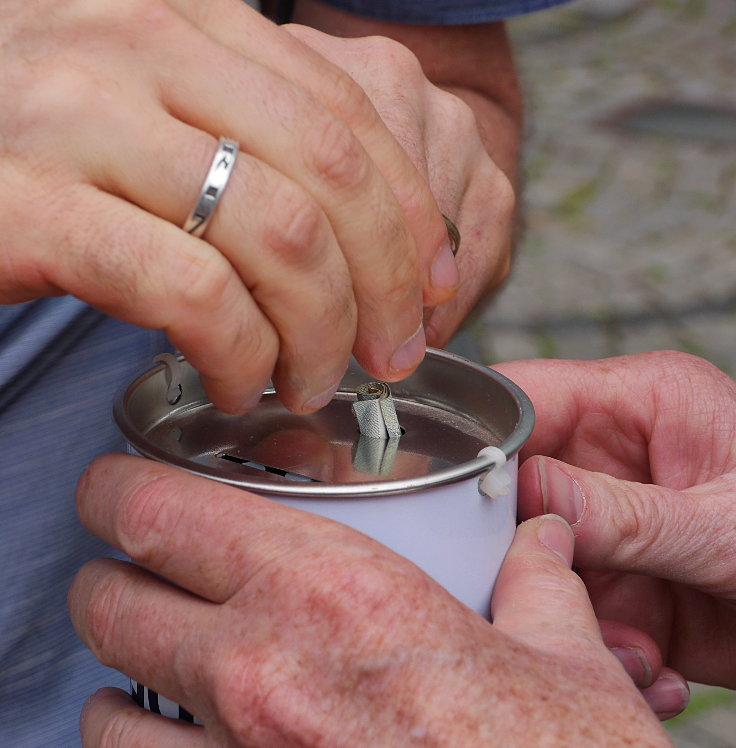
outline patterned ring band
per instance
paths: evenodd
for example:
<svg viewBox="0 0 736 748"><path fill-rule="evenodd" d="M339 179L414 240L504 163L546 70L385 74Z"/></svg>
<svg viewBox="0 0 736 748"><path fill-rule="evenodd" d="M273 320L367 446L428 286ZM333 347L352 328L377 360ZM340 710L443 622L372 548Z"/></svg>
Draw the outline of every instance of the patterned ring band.
<svg viewBox="0 0 736 748"><path fill-rule="evenodd" d="M183 225L183 230L196 237L202 237L214 213L215 209L232 173L239 150L239 144L235 141L221 136L218 148L215 154L196 203L188 218Z"/></svg>
<svg viewBox="0 0 736 748"><path fill-rule="evenodd" d="M443 214L444 219L449 237L452 245L452 251L453 255L456 255L460 247L461 238L460 233L456 225L448 217Z"/></svg>

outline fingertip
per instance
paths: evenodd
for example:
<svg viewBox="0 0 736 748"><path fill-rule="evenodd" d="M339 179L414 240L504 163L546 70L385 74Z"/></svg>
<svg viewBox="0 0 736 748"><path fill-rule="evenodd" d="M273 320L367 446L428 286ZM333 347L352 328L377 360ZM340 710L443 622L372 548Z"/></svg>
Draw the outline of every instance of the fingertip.
<svg viewBox="0 0 736 748"><path fill-rule="evenodd" d="M540 543L564 562L567 567L571 567L574 553L574 537L572 529L564 518L554 514L547 514L536 519L536 527L537 537Z"/></svg>
<svg viewBox="0 0 736 748"><path fill-rule="evenodd" d="M389 362L389 377L391 381L408 375L416 369L423 359L426 351L426 339L423 325L421 322L415 331L393 354Z"/></svg>
<svg viewBox="0 0 736 748"><path fill-rule="evenodd" d="M663 668L657 680L649 687L640 691L652 710L662 722L681 713L688 705L690 698L690 691L686 680L677 672L668 668Z"/></svg>
<svg viewBox="0 0 736 748"><path fill-rule="evenodd" d="M523 462L519 467L518 480L518 502L517 511L520 519L525 520L548 513L541 487L540 470L540 463L544 458L537 456L533 456Z"/></svg>
<svg viewBox="0 0 736 748"><path fill-rule="evenodd" d="M535 456L525 461L520 468L519 477L519 514L523 517L541 513L545 514L553 513L562 517L572 526L578 525L586 506L586 496L580 484L574 476L574 468L549 457Z"/></svg>
<svg viewBox="0 0 736 748"><path fill-rule="evenodd" d="M637 647L613 647L609 650L619 661L628 675L636 686L640 688L644 688L649 687L652 683L652 670L649 662L643 650Z"/></svg>
<svg viewBox="0 0 736 748"><path fill-rule="evenodd" d="M79 727L84 746L99 745L100 734L110 716L120 710L138 708L131 696L121 689L110 687L102 687L86 698L81 710L79 720Z"/></svg>
<svg viewBox="0 0 736 748"><path fill-rule="evenodd" d="M460 275L458 265L450 241L448 240L443 243L433 259L430 269L430 277L431 287L425 295L425 305L435 305L447 301L453 297L457 291L460 281Z"/></svg>
<svg viewBox="0 0 736 748"><path fill-rule="evenodd" d="M642 630L619 621L600 619L599 624L601 635L605 644L620 662L629 676L637 687L641 689L651 686L662 670L662 658L660 650L657 644L651 636Z"/></svg>
<svg viewBox="0 0 736 748"><path fill-rule="evenodd" d="M245 373L239 382L210 377L200 372L200 380L210 400L217 409L230 415L241 415L252 409L259 403L264 391L268 385L271 376L260 375L257 379ZM244 382L248 383L244 387Z"/></svg>
<svg viewBox="0 0 736 748"><path fill-rule="evenodd" d="M563 519L555 515L546 515L528 520L519 526L495 585L492 600L492 615L495 624L519 636L530 635L537 641L548 638L558 641L569 641L572 645L582 637L586 642L601 641L597 621L584 586L580 578L569 569L573 554L574 540L570 527Z"/></svg>

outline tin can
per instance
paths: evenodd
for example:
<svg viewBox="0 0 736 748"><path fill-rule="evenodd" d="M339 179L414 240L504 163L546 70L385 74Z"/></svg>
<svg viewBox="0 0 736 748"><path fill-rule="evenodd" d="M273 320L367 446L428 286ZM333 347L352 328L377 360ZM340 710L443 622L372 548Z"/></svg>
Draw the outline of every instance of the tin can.
<svg viewBox="0 0 736 748"><path fill-rule="evenodd" d="M267 389L257 407L242 415L227 415L214 408L202 388L197 372L184 359L170 356L136 378L115 397L114 418L134 452L202 476L246 489L290 506L328 517L369 535L415 563L462 602L487 617L494 580L513 537L516 524L516 484L518 452L532 431L535 415L530 401L517 385L491 369L443 351L428 349L424 360L411 376L390 386L402 434L397 438L378 439L361 435L352 410L359 389L371 378L352 360L333 400L317 413L296 416L284 408L273 389ZM139 702L148 696L138 692Z"/></svg>

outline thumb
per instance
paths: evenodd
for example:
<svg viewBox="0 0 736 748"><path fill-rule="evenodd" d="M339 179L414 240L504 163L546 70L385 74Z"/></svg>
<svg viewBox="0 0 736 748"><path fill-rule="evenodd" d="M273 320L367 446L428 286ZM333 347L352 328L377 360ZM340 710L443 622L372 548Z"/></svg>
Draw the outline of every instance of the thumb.
<svg viewBox="0 0 736 748"><path fill-rule="evenodd" d="M534 646L554 645L559 650L568 641L571 648L579 649L581 637L589 642L602 643L598 624L582 580L570 569L575 541L569 525L560 516L548 515L529 520L518 527L514 540L506 556L495 586L492 601L492 619L495 627Z"/></svg>
<svg viewBox="0 0 736 748"><path fill-rule="evenodd" d="M522 466L519 477L519 507L522 518L542 512L555 512L570 522L576 538L575 563L584 568L644 574L692 586L711 594L736 598L736 557L732 549L736 546L736 476L722 476L708 483L682 491L654 485L619 480L607 475L577 468L546 457L533 457Z"/></svg>

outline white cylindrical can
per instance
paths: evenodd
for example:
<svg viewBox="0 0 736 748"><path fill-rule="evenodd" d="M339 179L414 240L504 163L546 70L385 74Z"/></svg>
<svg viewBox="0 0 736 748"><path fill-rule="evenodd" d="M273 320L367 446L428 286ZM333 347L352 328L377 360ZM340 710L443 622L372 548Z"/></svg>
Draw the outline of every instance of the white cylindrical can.
<svg viewBox="0 0 736 748"><path fill-rule="evenodd" d="M361 435L352 410L357 390L371 378L352 361L333 400L317 413L296 416L285 409L272 389L266 390L259 405L244 415L227 415L216 410L205 394L196 371L182 358L164 357L164 361L139 376L115 397L114 417L133 450L143 455L218 481L244 488L293 507L329 517L369 535L415 563L466 605L487 618L494 580L513 537L516 523L516 483L518 452L532 431L535 416L530 400L514 383L492 370L449 353L428 348L424 361L410 377L390 387L402 434L399 438L378 439ZM137 698L148 707L148 692L136 687ZM168 716L181 716L174 704Z"/></svg>

